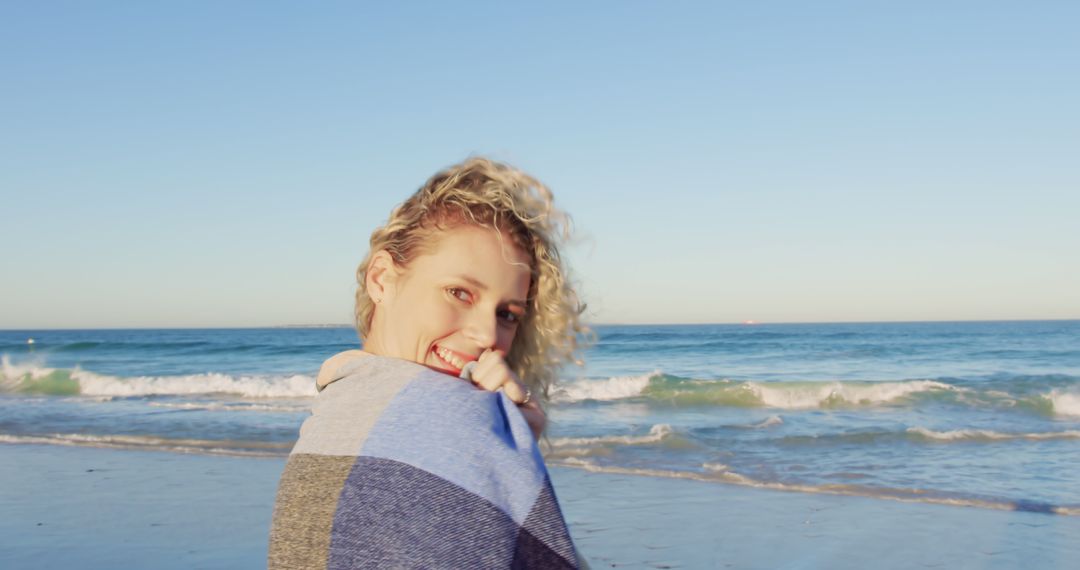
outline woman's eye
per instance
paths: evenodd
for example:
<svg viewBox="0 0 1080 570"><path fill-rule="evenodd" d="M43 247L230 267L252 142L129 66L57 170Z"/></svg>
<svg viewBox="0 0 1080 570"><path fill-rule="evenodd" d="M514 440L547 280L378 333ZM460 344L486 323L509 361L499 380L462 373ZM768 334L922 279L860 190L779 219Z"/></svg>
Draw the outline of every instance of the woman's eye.
<svg viewBox="0 0 1080 570"><path fill-rule="evenodd" d="M517 314L508 310L499 311L498 317L508 324L517 324L521 317Z"/></svg>
<svg viewBox="0 0 1080 570"><path fill-rule="evenodd" d="M470 293L466 290L459 288L448 288L447 291L449 294L464 302L468 302L471 301L471 297Z"/></svg>

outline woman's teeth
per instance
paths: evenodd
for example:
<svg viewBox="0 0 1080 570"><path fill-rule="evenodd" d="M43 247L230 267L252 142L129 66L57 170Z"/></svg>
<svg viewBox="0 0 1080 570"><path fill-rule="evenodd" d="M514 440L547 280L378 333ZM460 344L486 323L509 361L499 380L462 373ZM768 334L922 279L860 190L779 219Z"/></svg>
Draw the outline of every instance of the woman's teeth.
<svg viewBox="0 0 1080 570"><path fill-rule="evenodd" d="M441 358L458 369L463 369L466 363L445 348L437 347L436 352Z"/></svg>

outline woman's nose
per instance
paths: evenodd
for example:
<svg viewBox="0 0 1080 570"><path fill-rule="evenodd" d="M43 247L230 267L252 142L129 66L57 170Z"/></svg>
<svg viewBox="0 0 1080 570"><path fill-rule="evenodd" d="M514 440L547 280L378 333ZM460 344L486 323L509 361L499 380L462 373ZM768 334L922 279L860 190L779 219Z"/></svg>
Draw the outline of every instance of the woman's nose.
<svg viewBox="0 0 1080 570"><path fill-rule="evenodd" d="M470 318L466 328L466 336L482 348L489 348L494 347L496 341L497 327L497 322L494 314L486 315L480 311L475 311Z"/></svg>

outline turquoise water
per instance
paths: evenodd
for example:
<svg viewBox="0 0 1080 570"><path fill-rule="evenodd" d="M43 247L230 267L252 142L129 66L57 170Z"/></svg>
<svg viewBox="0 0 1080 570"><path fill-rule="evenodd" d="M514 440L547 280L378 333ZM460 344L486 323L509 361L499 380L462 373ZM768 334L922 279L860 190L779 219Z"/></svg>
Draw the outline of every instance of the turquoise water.
<svg viewBox="0 0 1080 570"><path fill-rule="evenodd" d="M569 371L553 393L547 462L597 471L700 479L729 484L1074 515L1080 513L1080 321L640 326L597 326L599 343L586 354L586 368ZM270 329L0 331L0 442L152 449L188 453L271 456L287 455L310 405L315 374L324 358L357 345L355 333L349 328L274 328Z"/></svg>

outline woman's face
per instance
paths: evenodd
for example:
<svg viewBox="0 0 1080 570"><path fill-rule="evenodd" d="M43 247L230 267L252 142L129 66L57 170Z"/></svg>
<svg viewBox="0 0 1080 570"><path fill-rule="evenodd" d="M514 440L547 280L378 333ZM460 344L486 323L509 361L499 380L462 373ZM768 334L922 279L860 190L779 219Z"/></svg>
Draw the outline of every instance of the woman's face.
<svg viewBox="0 0 1080 570"><path fill-rule="evenodd" d="M465 364L476 359L489 347L507 354L527 307L527 296L531 277L527 256L506 236L501 241L495 230L473 226L462 226L434 233L428 253L416 257L404 268L394 264L387 253L381 252L373 256L367 281L368 291L373 299L378 299L370 332L363 347L367 352L411 360L457 376Z"/></svg>

